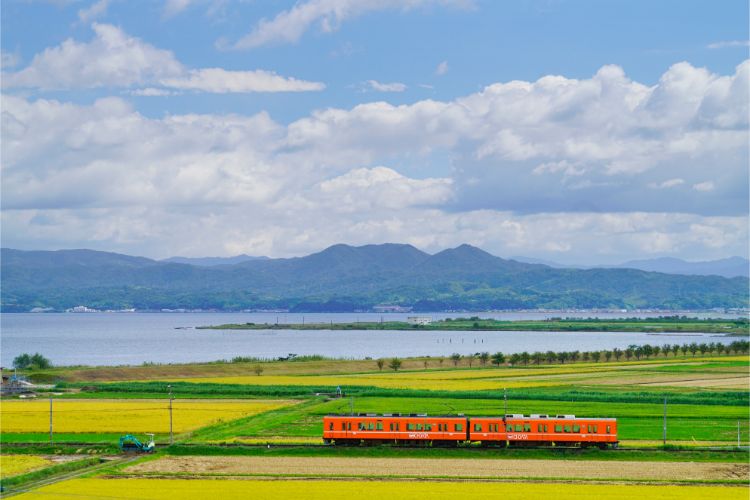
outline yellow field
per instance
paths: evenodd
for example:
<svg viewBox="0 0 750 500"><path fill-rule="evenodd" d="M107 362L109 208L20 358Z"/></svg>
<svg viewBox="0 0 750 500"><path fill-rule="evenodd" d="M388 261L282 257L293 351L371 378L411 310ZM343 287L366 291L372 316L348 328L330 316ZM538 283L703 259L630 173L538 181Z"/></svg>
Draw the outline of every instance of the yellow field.
<svg viewBox="0 0 750 500"><path fill-rule="evenodd" d="M168 402L163 400L74 400L67 399L53 401L53 427L55 432L119 433L124 432L145 433L143 432L164 433L169 432L169 421ZM196 429L216 422L233 420L279 408L293 403L288 401L272 401L250 400L239 401L215 400L178 400L173 401L173 418L174 432L180 433ZM3 401L0 405L0 427L3 432L45 432L49 430L49 401Z"/></svg>
<svg viewBox="0 0 750 500"><path fill-rule="evenodd" d="M211 498L232 499L259 498L321 500L363 498L411 499L422 498L454 500L458 498L473 498L507 500L541 498L554 498L558 500L591 500L605 498L612 500L629 500L633 498L644 498L664 500L722 500L747 499L747 488L741 487L596 485L572 484L555 484L456 482L372 481L278 480L265 481L251 480L184 480L162 479L76 479L52 485L18 496L19 499L65 499L75 497L137 499L170 499Z"/></svg>
<svg viewBox="0 0 750 500"><path fill-rule="evenodd" d="M390 371L331 375L249 375L170 379L174 381L237 384L333 386L355 385L399 389L485 390L508 388L540 387L567 384L630 384L634 385L649 384L686 386L710 384L712 379L727 381L727 373L710 373L698 375L694 373L655 372L648 369L680 362L670 359L659 362L599 363L584 363L572 365L532 366L521 368L497 368L453 369L394 372ZM690 364L701 364L711 361L710 357L699 361L680 361ZM743 374L732 381L742 380L749 381L747 375ZM736 356L724 359L736 360ZM743 373L741 368L736 368L739 373Z"/></svg>
<svg viewBox="0 0 750 500"><path fill-rule="evenodd" d="M53 461L44 457L32 455L0 455L0 477L5 478L21 474L48 466L53 464Z"/></svg>

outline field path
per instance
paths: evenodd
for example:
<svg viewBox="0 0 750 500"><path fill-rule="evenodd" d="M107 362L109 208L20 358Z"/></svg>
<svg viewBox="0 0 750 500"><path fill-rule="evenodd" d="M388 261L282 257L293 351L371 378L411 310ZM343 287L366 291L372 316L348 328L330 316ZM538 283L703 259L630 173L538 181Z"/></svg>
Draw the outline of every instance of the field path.
<svg viewBox="0 0 750 500"><path fill-rule="evenodd" d="M125 472L129 474L167 474L210 475L215 474L238 475L299 475L315 477L375 477L380 476L474 478L565 478L588 479L669 480L748 480L750 476L750 465L738 463L650 462L533 460L491 459L430 459L408 458L340 458L318 457L241 457L219 456L191 456L187 457L166 457L128 467Z"/></svg>

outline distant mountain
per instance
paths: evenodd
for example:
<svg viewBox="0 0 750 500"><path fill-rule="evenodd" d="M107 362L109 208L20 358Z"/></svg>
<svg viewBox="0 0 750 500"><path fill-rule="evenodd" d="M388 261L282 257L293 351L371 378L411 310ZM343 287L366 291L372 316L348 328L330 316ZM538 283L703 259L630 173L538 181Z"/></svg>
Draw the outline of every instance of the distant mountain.
<svg viewBox="0 0 750 500"><path fill-rule="evenodd" d="M739 257L734 257L710 261L691 262L675 258L665 257L662 258L628 261L616 267L621 268L628 268L659 272L671 274L694 275L714 275L727 277L750 276L750 260Z"/></svg>
<svg viewBox="0 0 750 500"><path fill-rule="evenodd" d="M630 308L692 309L748 307L748 279L713 276L668 275L633 269L560 269L499 258L469 244L430 255L410 245L388 244L356 247L340 244L304 257L281 259L252 259L218 265L170 262L90 250L28 251L1 249L2 311L9 312L46 308L61 310L81 305L98 309L119 309L158 310L168 308L231 310L281 308L297 311L342 311L369 310L376 304L392 304L412 307L415 311L561 308Z"/></svg>
<svg viewBox="0 0 750 500"><path fill-rule="evenodd" d="M232 265L251 260L265 260L269 257L261 256L251 256L244 254L230 257L200 257L196 258L176 256L164 259L160 262L187 264L197 266L209 267L221 265Z"/></svg>
<svg viewBox="0 0 750 500"><path fill-rule="evenodd" d="M697 261L693 262L675 258L667 257L651 259L633 260L615 265L599 265L591 266L569 265L547 260L517 256L511 257L518 262L540 264L559 269L591 269L596 268L619 269L637 269L645 271L671 274L694 275L708 276L713 275L730 278L735 277L750 277L750 260L739 257L734 257L710 261Z"/></svg>

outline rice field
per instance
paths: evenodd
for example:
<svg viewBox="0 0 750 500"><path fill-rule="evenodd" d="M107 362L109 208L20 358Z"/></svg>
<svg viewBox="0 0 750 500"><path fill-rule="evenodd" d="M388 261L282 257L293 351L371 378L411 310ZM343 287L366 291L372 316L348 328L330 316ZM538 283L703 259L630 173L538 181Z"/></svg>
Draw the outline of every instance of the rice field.
<svg viewBox="0 0 750 500"><path fill-rule="evenodd" d="M34 455L0 455L0 477L6 478L46 467L55 463L50 458Z"/></svg>
<svg viewBox="0 0 750 500"><path fill-rule="evenodd" d="M280 375L238 375L234 376L175 378L169 380L196 383L239 384L278 386L298 385L307 386L371 386L388 389L438 389L451 391L474 390L496 390L506 388L528 388L575 384L598 385L651 385L681 387L742 388L750 386L750 375L747 358L734 356L718 361L711 358L699 361L666 359L659 362L597 363L583 363L572 365L531 366L510 368L478 367L471 369L440 369L396 372L386 371L359 373ZM685 364L690 365L683 370L679 370Z"/></svg>
<svg viewBox="0 0 750 500"><path fill-rule="evenodd" d="M90 478L69 480L44 487L18 496L19 499L68 499L74 497L136 499L195 499L211 498L234 499L257 498L303 498L307 500L317 500L387 498L392 500L422 498L453 500L457 498L474 498L508 500L536 498L554 498L558 500L591 500L603 498L614 500L630 500L635 497L663 500L747 500L747 487L687 486L652 486L619 484L615 485L540 483L418 481L387 481L274 480L160 479L112 479Z"/></svg>
<svg viewBox="0 0 750 500"><path fill-rule="evenodd" d="M65 399L53 401L53 428L55 432L66 433L146 433L169 433L169 413L167 401L145 400L83 400ZM174 432L179 433L190 431L209 425L254 415L283 407L293 403L288 401L233 400L186 400L178 399L173 401L173 420ZM49 401L5 401L0 402L0 423L3 433L42 433L49 431L50 409Z"/></svg>

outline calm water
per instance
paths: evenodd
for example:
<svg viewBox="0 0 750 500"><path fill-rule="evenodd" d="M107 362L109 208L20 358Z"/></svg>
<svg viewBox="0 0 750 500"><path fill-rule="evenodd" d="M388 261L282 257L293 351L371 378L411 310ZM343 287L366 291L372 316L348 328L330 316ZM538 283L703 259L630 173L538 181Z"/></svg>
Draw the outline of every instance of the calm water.
<svg viewBox="0 0 750 500"><path fill-rule="evenodd" d="M18 354L40 352L57 365L107 365L140 364L144 362L175 363L229 359L236 356L272 358L294 354L320 354L332 357L355 358L374 357L467 354L485 351L510 353L528 351L596 350L626 347L631 344L653 344L720 341L729 344L733 339L710 334L677 334L558 332L511 332L339 331L254 330L238 331L194 330L194 326L251 322L257 323L348 322L404 319L411 314L303 314L246 313L96 313L84 314L3 314L0 318L0 362L7 367ZM462 315L510 319L542 319L548 317L575 316L571 313L475 313ZM439 318L463 316L455 313L419 314ZM613 313L598 313L596 317L611 318L623 316ZM583 318L595 315L583 312Z"/></svg>

